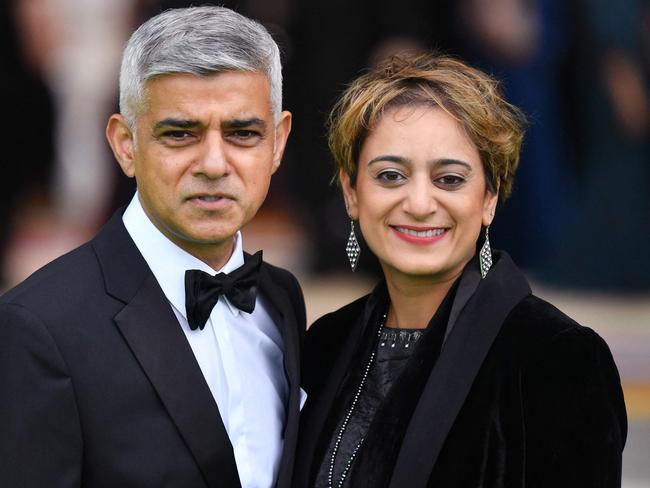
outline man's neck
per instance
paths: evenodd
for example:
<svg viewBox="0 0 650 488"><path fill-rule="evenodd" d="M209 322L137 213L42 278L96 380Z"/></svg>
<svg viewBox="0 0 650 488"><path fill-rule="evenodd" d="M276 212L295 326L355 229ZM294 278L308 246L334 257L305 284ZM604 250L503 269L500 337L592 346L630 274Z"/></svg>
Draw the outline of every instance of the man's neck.
<svg viewBox="0 0 650 488"><path fill-rule="evenodd" d="M222 269L230 259L234 251L235 247L236 238L234 235L231 239L221 244L212 244L208 246L204 245L194 246L185 246L171 239L170 240L190 254L208 265L216 272Z"/></svg>

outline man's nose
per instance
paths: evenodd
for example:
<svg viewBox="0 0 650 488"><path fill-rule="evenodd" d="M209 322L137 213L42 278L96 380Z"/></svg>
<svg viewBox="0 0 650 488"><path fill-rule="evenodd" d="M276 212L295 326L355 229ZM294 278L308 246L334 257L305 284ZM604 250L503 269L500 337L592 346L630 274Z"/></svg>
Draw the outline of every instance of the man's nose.
<svg viewBox="0 0 650 488"><path fill-rule="evenodd" d="M215 132L206 134L200 146L200 152L197 163L194 169L195 175L203 175L210 179L217 179L227 175L230 171L230 166L228 162L225 143L220 133Z"/></svg>

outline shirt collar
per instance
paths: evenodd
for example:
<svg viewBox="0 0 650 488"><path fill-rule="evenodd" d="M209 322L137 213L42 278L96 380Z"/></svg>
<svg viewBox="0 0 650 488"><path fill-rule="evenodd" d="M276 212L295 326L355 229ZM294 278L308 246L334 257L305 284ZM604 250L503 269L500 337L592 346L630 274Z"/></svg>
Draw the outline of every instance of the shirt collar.
<svg viewBox="0 0 650 488"><path fill-rule="evenodd" d="M244 257L241 232L237 232L234 237L234 247L230 258L220 270L215 270L205 263L179 247L165 236L151 221L143 210L137 191L123 214L123 222L134 243L146 261L168 300L186 320L184 275L186 270L197 269L213 275L220 272L229 273L244 264ZM242 312L230 303L225 297L221 297L229 310L234 315L238 315Z"/></svg>

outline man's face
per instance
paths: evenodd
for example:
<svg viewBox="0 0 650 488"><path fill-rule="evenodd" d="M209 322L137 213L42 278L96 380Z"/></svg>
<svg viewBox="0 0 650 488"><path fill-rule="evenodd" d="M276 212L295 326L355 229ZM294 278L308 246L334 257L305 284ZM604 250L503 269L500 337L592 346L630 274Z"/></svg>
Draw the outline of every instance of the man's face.
<svg viewBox="0 0 650 488"><path fill-rule="evenodd" d="M147 82L147 104L138 117L133 135L120 115L112 115L106 132L117 159L127 175L136 178L141 203L146 213L159 230L180 247L217 268L226 262L231 252L233 235L253 218L266 197L272 175L279 166L291 125L291 114L283 111L277 125L272 117L268 79L263 74L234 71L204 77L186 74L166 75Z"/></svg>

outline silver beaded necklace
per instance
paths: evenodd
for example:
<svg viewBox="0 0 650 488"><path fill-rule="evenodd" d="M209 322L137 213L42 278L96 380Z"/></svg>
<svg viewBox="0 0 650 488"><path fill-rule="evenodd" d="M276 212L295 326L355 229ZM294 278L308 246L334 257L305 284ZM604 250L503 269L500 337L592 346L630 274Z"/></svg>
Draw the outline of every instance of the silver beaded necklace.
<svg viewBox="0 0 650 488"><path fill-rule="evenodd" d="M374 347L366 366L361 380L349 409L337 434L333 450L331 455L328 473L328 488L334 488L333 476L336 457L345 431L357 404L361 393L364 386L376 354L376 350ZM341 488L344 482L358 451L363 443L365 437L362 437L355 448L341 474L341 478L335 488ZM384 313L377 332L377 339L379 340L384 326L387 314Z"/></svg>

